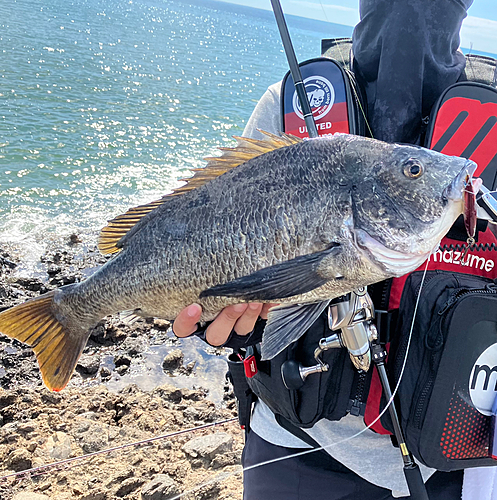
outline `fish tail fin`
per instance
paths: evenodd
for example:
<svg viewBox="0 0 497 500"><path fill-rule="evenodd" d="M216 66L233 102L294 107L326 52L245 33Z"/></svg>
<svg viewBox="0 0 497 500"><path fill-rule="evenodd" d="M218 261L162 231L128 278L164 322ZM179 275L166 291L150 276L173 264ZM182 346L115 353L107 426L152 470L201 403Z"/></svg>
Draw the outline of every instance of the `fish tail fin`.
<svg viewBox="0 0 497 500"><path fill-rule="evenodd" d="M66 386L75 368L77 362L88 338L81 328L77 331L62 324L55 315L53 301L55 292L53 291L4 311L0 313L0 332L32 347L36 355L44 383L51 391L60 391Z"/></svg>

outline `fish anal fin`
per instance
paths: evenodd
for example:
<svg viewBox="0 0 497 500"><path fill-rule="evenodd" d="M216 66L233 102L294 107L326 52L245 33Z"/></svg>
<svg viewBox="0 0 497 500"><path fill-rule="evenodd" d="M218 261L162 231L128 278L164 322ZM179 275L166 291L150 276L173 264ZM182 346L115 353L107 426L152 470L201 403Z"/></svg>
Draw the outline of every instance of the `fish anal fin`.
<svg viewBox="0 0 497 500"><path fill-rule="evenodd" d="M201 292L200 298L213 296L237 297L249 301L271 301L299 295L306 293L325 284L333 278L322 275L319 271L319 265L323 260L337 257L342 252L339 244L333 244L328 249L299 257L259 270L251 274L224 284L217 285Z"/></svg>
<svg viewBox="0 0 497 500"><path fill-rule="evenodd" d="M44 384L52 391L60 391L66 386L71 376L88 337L84 332L71 330L61 324L55 316L52 306L55 291L46 294L4 311L0 313L0 332L11 338L18 340L32 347L36 355L40 368Z"/></svg>

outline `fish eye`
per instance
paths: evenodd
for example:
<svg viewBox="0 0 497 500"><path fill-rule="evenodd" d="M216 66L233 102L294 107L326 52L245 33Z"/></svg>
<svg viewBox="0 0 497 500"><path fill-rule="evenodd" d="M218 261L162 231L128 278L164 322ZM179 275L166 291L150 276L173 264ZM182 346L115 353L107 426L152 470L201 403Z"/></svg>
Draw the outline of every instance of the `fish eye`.
<svg viewBox="0 0 497 500"><path fill-rule="evenodd" d="M403 166L403 171L405 176L411 179L416 179L422 176L424 172L424 167L422 163L418 160L414 159L408 159Z"/></svg>

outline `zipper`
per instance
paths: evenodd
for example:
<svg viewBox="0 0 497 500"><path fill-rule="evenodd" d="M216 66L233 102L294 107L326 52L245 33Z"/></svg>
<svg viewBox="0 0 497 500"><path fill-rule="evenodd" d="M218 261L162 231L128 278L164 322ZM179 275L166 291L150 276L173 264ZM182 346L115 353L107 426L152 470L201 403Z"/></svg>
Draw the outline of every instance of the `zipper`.
<svg viewBox="0 0 497 500"><path fill-rule="evenodd" d="M441 351L431 352L430 361L430 368L426 382L424 382L422 391L417 399L416 404L415 416L414 414L413 424L415 428L419 429L421 428L422 418L424 415L426 410L425 406L425 402L428 397L431 393L432 389L435 379L436 374L433 368L435 366L436 360Z"/></svg>
<svg viewBox="0 0 497 500"><path fill-rule="evenodd" d="M451 295L449 299L443 307L438 313L439 316L442 316L450 308L454 305L457 300L466 295L474 293L483 294L497 294L497 286L492 284L487 284L484 289L466 289L460 290Z"/></svg>
<svg viewBox="0 0 497 500"><path fill-rule="evenodd" d="M363 371L358 373L358 377L356 390L354 399L350 399L347 408L347 410L351 415L358 416L364 415L364 411L366 406L365 402L363 400L365 389L367 373Z"/></svg>

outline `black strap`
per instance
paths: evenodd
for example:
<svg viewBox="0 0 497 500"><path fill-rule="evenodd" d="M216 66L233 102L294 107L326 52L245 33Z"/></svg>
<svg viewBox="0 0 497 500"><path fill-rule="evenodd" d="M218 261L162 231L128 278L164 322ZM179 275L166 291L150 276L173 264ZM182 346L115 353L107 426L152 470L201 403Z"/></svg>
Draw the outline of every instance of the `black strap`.
<svg viewBox="0 0 497 500"><path fill-rule="evenodd" d="M301 428L294 425L289 421L279 414L275 414L276 420L281 427L288 431L295 436L314 448L320 448L323 447Z"/></svg>
<svg viewBox="0 0 497 500"><path fill-rule="evenodd" d="M247 432L250 430L250 421L253 403L257 398L248 385L245 373L242 354L234 353L229 356L227 361L229 369L226 376L233 386L234 392L237 402L238 417L239 423Z"/></svg>

